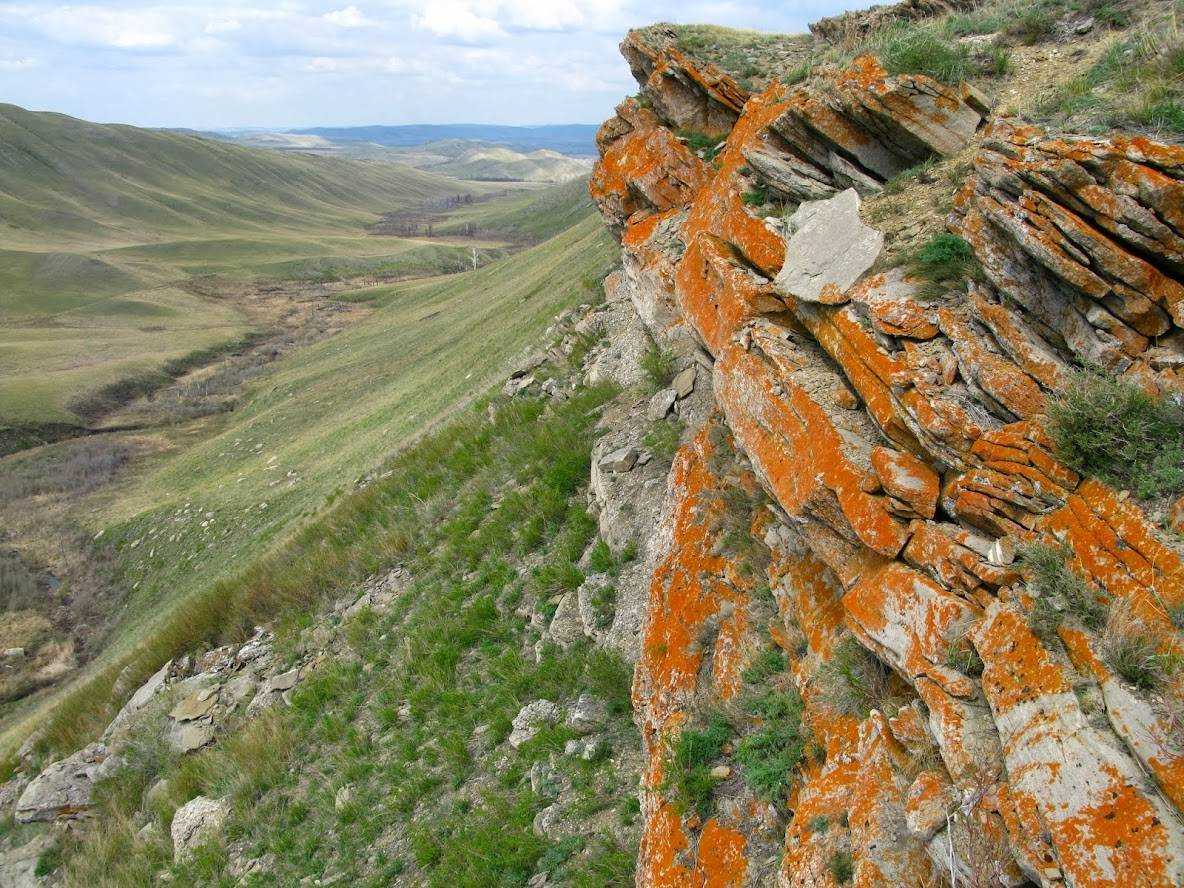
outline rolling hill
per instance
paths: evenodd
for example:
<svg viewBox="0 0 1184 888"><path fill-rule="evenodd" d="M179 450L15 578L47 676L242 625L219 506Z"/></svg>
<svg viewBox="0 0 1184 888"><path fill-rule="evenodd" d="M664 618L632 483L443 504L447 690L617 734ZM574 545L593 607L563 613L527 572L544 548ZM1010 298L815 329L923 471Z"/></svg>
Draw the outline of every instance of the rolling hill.
<svg viewBox="0 0 1184 888"><path fill-rule="evenodd" d="M466 187L432 174L385 164L368 164L311 156L286 156L177 133L85 122L64 115L29 111L10 105L0 106L0 240L43 250L46 238L71 245L121 243L130 239L160 240L165 234L205 229L273 232L277 229L305 229L313 219L318 227L355 226L378 212L416 205L424 200L465 191Z"/></svg>
<svg viewBox="0 0 1184 888"><path fill-rule="evenodd" d="M456 198L485 197L505 187L468 183L398 164L276 153L179 133L90 123L65 116L0 105L0 439L2 452L83 424L79 405L98 392L155 374L236 342L256 325L239 299L209 299L210 286L193 287L194 279L254 280L342 278L361 274L387 278L421 276L468 266L472 247L496 247L490 243L372 236L366 229L384 213L406 211Z"/></svg>
<svg viewBox="0 0 1184 888"><path fill-rule="evenodd" d="M474 124L453 124L447 125L358 126L354 127L314 127L293 130L289 132L322 137L336 141L368 142L391 147L410 147L447 139L493 142L524 152L546 149L574 156L594 157L596 150L594 139L598 126L589 124L554 125L527 127Z"/></svg>

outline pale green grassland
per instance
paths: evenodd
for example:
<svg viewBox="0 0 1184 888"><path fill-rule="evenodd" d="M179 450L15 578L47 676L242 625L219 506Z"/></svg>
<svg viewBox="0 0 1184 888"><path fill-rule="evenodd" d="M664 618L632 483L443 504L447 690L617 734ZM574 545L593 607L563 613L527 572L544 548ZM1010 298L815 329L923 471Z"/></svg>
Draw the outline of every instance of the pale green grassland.
<svg viewBox="0 0 1184 888"><path fill-rule="evenodd" d="M26 707L0 738L0 750L8 757L38 722L49 727L43 745L46 756L68 751L98 732L120 702L111 692L116 674L129 667L123 684L148 675L169 656L208 641L230 626L244 577L257 576L266 554L292 537L294 529L419 432L504 376L511 357L540 338L545 327L566 307L598 297L600 279L614 261L612 243L597 220L591 217L547 242L471 273L376 288L364 293L377 307L367 318L337 336L287 355L247 391L240 409L222 418L224 428L197 444L159 457L131 486L109 491L106 509L97 507L92 529L117 550L119 581L128 592L127 609L107 651L71 684ZM299 598L322 590L301 587L269 598L256 617L275 612L291 593ZM367 554L361 569L379 564L388 553L380 547Z"/></svg>
<svg viewBox="0 0 1184 888"><path fill-rule="evenodd" d="M610 389L583 389L553 410L542 399L485 399L389 462L374 485L346 495L293 542L217 592L221 628L228 633L282 601L290 607L277 646L289 651L319 594L344 592L350 582L397 560L410 568L417 581L383 617L364 612L343 627L357 659L328 662L299 684L291 708L271 712L199 754L178 759L156 736L141 738L126 755L126 766L100 788L100 814L93 829L72 834L41 865L60 869L71 885L138 886L152 883L163 870L181 885L297 885L314 878L371 887L399 884L481 888L524 884L533 872L548 871L553 883L586 888L631 884L635 848L635 765L619 766L620 755L635 761L639 742L629 718L630 669L612 655L584 648L547 648L538 662L527 652L534 637L519 605L548 598L558 577L570 586L582 577L573 563L594 537L595 520L585 512L584 496L598 407L614 395ZM570 700L583 691L607 701L611 716L603 752L589 761L563 756L556 762L574 788L569 816L583 835L554 842L533 833L532 819L549 802L533 793L528 775L532 763L557 756L573 733L559 724L517 749L498 770L471 738L485 724L490 746L504 742L516 711L530 699ZM168 829L176 807L198 794L230 798L233 807L226 833L251 858L273 856L272 869L241 882L228 874L225 848L206 846L189 864L173 865ZM528 557L537 565L523 577L514 567ZM351 790L348 803L334 804L343 786ZM147 801L143 792L162 778L165 782Z"/></svg>
<svg viewBox="0 0 1184 888"><path fill-rule="evenodd" d="M116 382L155 371L190 354L234 342L251 328L251 320L234 303L195 296L182 285L193 277L215 276L229 283L253 279L334 280L365 275L399 278L451 272L468 266L471 244L378 237L366 231L384 213L417 208L426 201L505 188L457 181L398 165L280 154L171 133L102 125L0 104L0 429L49 423L82 424L77 405L85 394ZM500 255L496 242L478 243L486 259ZM476 203L476 212L499 212L499 202Z"/></svg>

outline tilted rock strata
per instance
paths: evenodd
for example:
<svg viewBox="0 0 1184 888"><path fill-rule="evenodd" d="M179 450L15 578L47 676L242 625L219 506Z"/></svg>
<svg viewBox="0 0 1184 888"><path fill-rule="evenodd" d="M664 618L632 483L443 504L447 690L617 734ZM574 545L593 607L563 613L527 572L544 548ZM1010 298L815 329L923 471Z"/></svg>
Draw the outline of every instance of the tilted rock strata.
<svg viewBox="0 0 1184 888"><path fill-rule="evenodd" d="M749 592L713 547L701 497L724 481L711 474L710 442L722 436L742 453L776 505L768 579L780 611L767 628L790 654L807 726L827 756L805 765L790 798L777 879L783 885L831 885L828 865L836 853L851 853L855 885L928 884L956 868L966 882L986 874L1005 885L1169 886L1184 880L1181 753L1157 711L1104 666L1095 634L1067 618L1055 643L1044 643L1026 625L1030 598L1014 562L1015 544L1036 538L1064 542L1074 564L1110 598L1129 600L1143 618L1164 624L1163 607L1184 601L1184 563L1133 502L1058 463L1042 425L1048 403L1064 386L1074 362L1094 362L1168 394L1181 394L1184 150L1140 139L1056 139L1010 120L995 120L977 137L989 109L977 93L915 76L889 77L870 56L792 90L777 83L744 102L716 70L701 70L667 41L648 46L636 32L622 46L652 111L629 99L603 129L592 193L622 240L623 276L635 306L663 306L655 337L689 329L714 358L713 387L727 435L710 425L681 450L672 473L666 554L653 578L634 699L650 756L639 885L762 884L768 873L749 844L763 827L728 784L706 824L675 812L661 790L672 737L706 704L734 696L750 626L738 627ZM795 223L761 218L748 197L753 191L795 203L877 191L888 178L926 159L958 152L976 137L982 144L950 225L970 243L984 276L948 298L921 303L908 276L895 269L800 292L775 281L790 263L826 269L829 257L788 254L794 231L816 208L805 202ZM841 713L818 687L819 675L847 634L888 669L895 715ZM712 165L700 161L671 132L688 126L727 136ZM972 645L983 661L982 677L961 671L949 651L954 643ZM716 649L692 643L705 620L719 622ZM845 814L847 823L824 833L809 828L813 818ZM1086 691L1102 703L1089 718L1077 696Z"/></svg>

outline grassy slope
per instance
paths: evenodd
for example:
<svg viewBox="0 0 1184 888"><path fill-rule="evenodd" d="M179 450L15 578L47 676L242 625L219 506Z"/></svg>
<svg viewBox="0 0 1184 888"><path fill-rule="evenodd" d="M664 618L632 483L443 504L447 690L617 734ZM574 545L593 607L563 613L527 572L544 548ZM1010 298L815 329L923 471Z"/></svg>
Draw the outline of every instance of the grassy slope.
<svg viewBox="0 0 1184 888"><path fill-rule="evenodd" d="M245 844L247 856L273 858L271 872L246 879L244 885L296 884L333 877L357 886L405 884L474 888L523 884L537 868L572 888L632 884L637 807L628 801L637 779L635 752L640 745L629 719L630 669L612 655L581 646L565 651L549 645L538 660L526 653L536 637L521 609L583 578L574 563L596 531L584 495L598 409L613 392L584 389L551 410L540 400L494 398L493 419L473 408L397 457L372 486L345 496L340 504L238 589L243 600L263 589L344 591L367 571L399 559L417 580L386 617L364 613L341 628L356 657L331 657L299 685L290 708L279 708L196 756L178 757L153 733L134 742L123 768L100 790L102 827L66 841L62 854L73 885L141 886L171 866L174 885L232 885L224 850L207 847L190 864L173 867L168 832L175 807L198 794L230 798L234 809L226 833ZM551 841L534 834L532 819L549 801L531 792L528 774L534 762L554 761L573 733L562 724L546 730L500 763L498 750L474 750L474 730L485 724L490 747L505 740L518 709L531 699L569 700L586 691L609 703L610 720L601 753L588 760L566 755L556 766L572 781L571 810L584 839ZM280 630L278 649L288 655L297 645L299 622ZM142 792L154 784L164 788L145 806ZM350 801L340 805L337 790L349 786ZM159 829L138 832L145 817ZM527 558L535 570L517 571Z"/></svg>
<svg viewBox="0 0 1184 888"><path fill-rule="evenodd" d="M424 200L467 190L465 186L424 172L389 164L364 164L329 158L283 155L180 134L120 126L94 124L60 115L25 111L12 105L0 105L0 211L5 239L43 250L47 237L67 245L163 239L162 233L189 233L195 230L231 228L267 233L286 228L301 228L310 219L353 226L385 211L415 206Z"/></svg>
<svg viewBox="0 0 1184 888"><path fill-rule="evenodd" d="M478 204L458 209L447 222L439 226L439 232L446 233L458 230L470 222L496 230L511 239L527 241L544 240L576 223L593 208L586 178L579 178L542 189L529 191L494 204Z"/></svg>
<svg viewBox="0 0 1184 888"><path fill-rule="evenodd" d="M0 395L0 426L79 422L69 405L78 394L155 368L190 353L234 340L248 328L247 319L231 305L201 299L173 286L193 275L323 278L358 271L417 274L451 270L467 259L468 247L367 236L364 228L382 213L417 207L424 202L481 188L403 166L280 154L179 134L89 123L60 115L30 112L0 104Z"/></svg>
<svg viewBox="0 0 1184 888"><path fill-rule="evenodd" d="M50 736L61 752L111 715L110 683L123 664L134 660L132 674L152 669L175 651L222 630L231 583L215 589L215 581L240 574L267 550L288 537L301 519L318 512L328 495L345 487L438 418L497 380L514 354L534 342L560 310L593 296L587 287L609 268L615 250L597 220L588 215L580 224L539 246L471 273L374 289L370 294L380 307L363 322L340 335L282 360L218 435L177 457L167 457L132 490L121 491L102 537L119 547L125 585L131 593L127 616L108 653L82 677L0 736L0 751L10 755L33 724L64 699L66 705Z"/></svg>

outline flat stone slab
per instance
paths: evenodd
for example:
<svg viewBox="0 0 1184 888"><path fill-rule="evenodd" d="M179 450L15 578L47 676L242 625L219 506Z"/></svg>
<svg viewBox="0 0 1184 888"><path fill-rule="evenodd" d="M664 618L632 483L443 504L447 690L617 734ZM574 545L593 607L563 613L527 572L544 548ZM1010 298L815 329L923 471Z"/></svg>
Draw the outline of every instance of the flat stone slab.
<svg viewBox="0 0 1184 888"><path fill-rule="evenodd" d="M802 301L829 304L840 304L847 301L846 293L855 282L871 268L883 247L883 234L864 224L859 217L860 197L852 187L827 200L802 204L787 222L791 233L786 248L786 259L774 282L775 288L779 293Z"/></svg>

